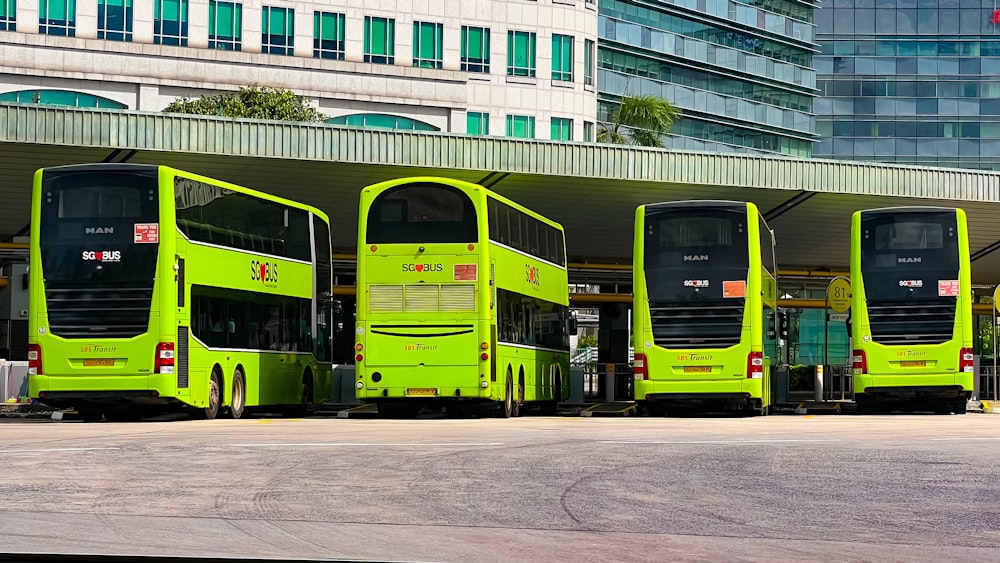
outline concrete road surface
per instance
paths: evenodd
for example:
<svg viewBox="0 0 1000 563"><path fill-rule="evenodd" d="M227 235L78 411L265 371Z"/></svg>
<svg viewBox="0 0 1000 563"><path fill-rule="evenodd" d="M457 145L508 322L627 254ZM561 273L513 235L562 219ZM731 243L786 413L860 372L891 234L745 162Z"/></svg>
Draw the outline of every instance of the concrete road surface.
<svg viewBox="0 0 1000 563"><path fill-rule="evenodd" d="M764 418L539 418L467 420L347 420L335 419L148 422L129 424L57 422L0 422L0 551L49 551L81 553L333 558L402 561L950 561L1000 561L1000 416L970 414L963 416L775 416Z"/></svg>

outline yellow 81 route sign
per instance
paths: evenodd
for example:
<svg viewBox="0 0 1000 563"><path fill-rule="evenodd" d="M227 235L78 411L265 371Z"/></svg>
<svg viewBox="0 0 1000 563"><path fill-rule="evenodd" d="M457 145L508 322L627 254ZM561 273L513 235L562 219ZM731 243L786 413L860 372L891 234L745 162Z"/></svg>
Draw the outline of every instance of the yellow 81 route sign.
<svg viewBox="0 0 1000 563"><path fill-rule="evenodd" d="M851 285L849 280L844 277L835 277L828 286L827 295L827 301L828 307L839 313L844 313L849 311L851 306Z"/></svg>

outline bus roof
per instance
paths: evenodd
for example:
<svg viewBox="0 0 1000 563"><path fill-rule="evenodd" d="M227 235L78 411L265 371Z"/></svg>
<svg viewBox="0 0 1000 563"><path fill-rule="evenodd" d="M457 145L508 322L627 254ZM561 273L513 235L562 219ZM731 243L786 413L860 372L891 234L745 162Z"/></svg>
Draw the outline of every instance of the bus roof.
<svg viewBox="0 0 1000 563"><path fill-rule="evenodd" d="M756 206L751 202L732 200L685 200L681 201L675 201L645 204L642 206L646 208L673 207L730 207L737 206L744 207L751 206L756 210Z"/></svg>
<svg viewBox="0 0 1000 563"><path fill-rule="evenodd" d="M69 172L92 172L96 171L117 172L139 172L158 173L161 169L169 171L173 174L201 181L278 203L309 211L323 219L326 223L330 222L326 213L310 205L290 200L271 194L213 178L162 165L123 163L86 163L42 168L42 172L50 171Z"/></svg>
<svg viewBox="0 0 1000 563"><path fill-rule="evenodd" d="M551 226L563 231L562 225L493 191L481 185L466 181L443 177L427 176L418 176L414 177L405 177L381 182L367 186L361 191L370 192L380 192L390 188L406 184L422 182L439 183L466 190L477 189L482 190L487 196L498 200Z"/></svg>

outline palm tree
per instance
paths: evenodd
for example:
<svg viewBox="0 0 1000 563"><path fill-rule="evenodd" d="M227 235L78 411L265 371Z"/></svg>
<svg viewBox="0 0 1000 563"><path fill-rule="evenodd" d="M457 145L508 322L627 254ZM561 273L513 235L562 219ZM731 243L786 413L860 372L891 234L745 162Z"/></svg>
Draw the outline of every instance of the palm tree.
<svg viewBox="0 0 1000 563"><path fill-rule="evenodd" d="M656 95L630 95L626 94L618 105L611 113L607 123L602 123L597 138L597 142L616 144L627 144L650 147L664 147L662 137L667 134L680 116L680 110L668 101Z"/></svg>

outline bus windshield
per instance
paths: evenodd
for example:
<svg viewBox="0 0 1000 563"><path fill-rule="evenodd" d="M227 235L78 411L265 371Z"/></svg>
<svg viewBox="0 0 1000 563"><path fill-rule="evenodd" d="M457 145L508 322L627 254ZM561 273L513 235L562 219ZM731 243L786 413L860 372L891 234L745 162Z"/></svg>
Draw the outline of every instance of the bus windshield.
<svg viewBox="0 0 1000 563"><path fill-rule="evenodd" d="M65 337L134 336L146 330L158 251L158 192L155 168L137 171L45 171L42 182L39 240L51 331Z"/></svg>
<svg viewBox="0 0 1000 563"><path fill-rule="evenodd" d="M746 280L749 266L747 216L745 208L710 207L690 208L680 207L666 210L654 209L647 211L645 223L644 262L648 296L651 301L688 301L722 299L724 282Z"/></svg>
<svg viewBox="0 0 1000 563"><path fill-rule="evenodd" d="M862 218L861 264L866 296L871 301L951 298L949 287L957 287L959 274L959 247L955 212L942 212L872 213Z"/></svg>
<svg viewBox="0 0 1000 563"><path fill-rule="evenodd" d="M387 190L375 198L368 213L366 239L368 244L413 243L474 243L478 240L477 217L473 202L460 190L446 185L427 183L414 183Z"/></svg>

